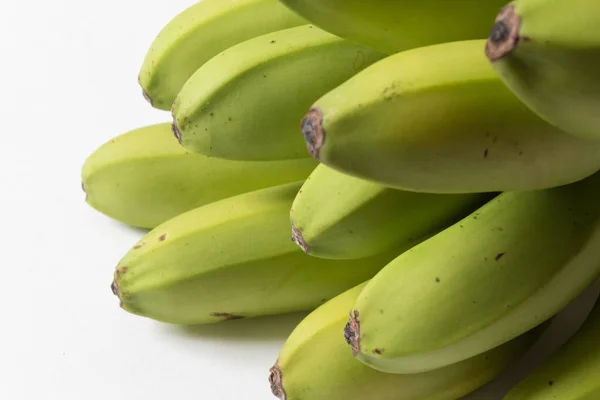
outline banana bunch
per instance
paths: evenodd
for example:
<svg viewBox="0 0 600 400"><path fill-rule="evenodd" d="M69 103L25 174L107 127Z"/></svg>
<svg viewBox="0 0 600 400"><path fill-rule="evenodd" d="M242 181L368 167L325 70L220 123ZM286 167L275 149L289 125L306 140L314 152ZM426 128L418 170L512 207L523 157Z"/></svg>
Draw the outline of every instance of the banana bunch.
<svg viewBox="0 0 600 400"><path fill-rule="evenodd" d="M171 113L172 121L150 124L107 138L86 159L80 172L86 203L101 214L130 226L148 229L113 266L111 289L122 309L132 315L175 325L210 324L300 311L309 313L284 343L268 378L272 393L281 400L457 400L498 377L526 354L554 317L600 276L600 3L594 0L395 0L202 0L172 18L153 40L141 65L138 82L151 106ZM600 301L581 329L556 354L510 391L505 400L530 399L592 400L599 397Z"/></svg>

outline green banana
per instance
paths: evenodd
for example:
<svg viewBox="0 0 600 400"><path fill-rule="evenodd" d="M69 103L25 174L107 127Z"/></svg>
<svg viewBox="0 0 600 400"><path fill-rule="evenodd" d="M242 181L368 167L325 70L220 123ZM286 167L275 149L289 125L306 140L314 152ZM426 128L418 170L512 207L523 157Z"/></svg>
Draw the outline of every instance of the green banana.
<svg viewBox="0 0 600 400"><path fill-rule="evenodd" d="M444 195L413 193L392 189L341 173L321 164L314 171L308 178L297 195L291 210L292 229L294 240L305 252L313 256L330 259L355 259L374 255L427 236L434 234L469 214L492 198L490 194L468 194Z"/></svg>
<svg viewBox="0 0 600 400"><path fill-rule="evenodd" d="M369 67L318 100L301 123L309 152L324 164L342 172L396 188L421 192L446 193L492 192L542 189L573 183L600 170L600 144L568 135L537 117L511 93L493 71L482 50L485 40L472 40L434 45L393 55Z"/></svg>
<svg viewBox="0 0 600 400"><path fill-rule="evenodd" d="M361 293L351 311L346 336L358 359L376 369L392 373L414 373L436 369L480 354L513 338L551 318L584 290L600 273L600 173L574 184L541 191L506 192L492 200L470 216L398 257L373 278Z"/></svg>
<svg viewBox="0 0 600 400"><path fill-rule="evenodd" d="M146 98L155 108L168 111L181 87L194 72L208 60L222 51L238 43L270 32L306 24L305 20L291 12L275 0L202 0L183 11L170 21L153 41L146 55L139 73L139 82Z"/></svg>
<svg viewBox="0 0 600 400"><path fill-rule="evenodd" d="M500 7L505 4L506 0L455 0L449 1L427 0L280 0L283 4L315 25L338 36L361 43L389 54L428 45L452 41L485 38L489 32L490 23Z"/></svg>
<svg viewBox="0 0 600 400"><path fill-rule="evenodd" d="M163 322L178 324L206 324L233 319L311 310L340 293L370 278L398 254L399 249L367 259L352 261L330 261L307 256L289 238L289 209L302 183L297 182L247 193L213 203L182 214L157 227L141 239L120 261L114 273L113 292L120 298L122 308L128 312Z"/></svg>
<svg viewBox="0 0 600 400"><path fill-rule="evenodd" d="M182 145L188 149L212 157L243 160L264 160L298 158L307 157L302 139L297 133L297 126L307 108L318 98L370 64L383 58L383 54L339 38L310 25L306 25L272 33L246 41L227 50L206 63L188 80L175 100L173 110L174 130Z"/></svg>
<svg viewBox="0 0 600 400"><path fill-rule="evenodd" d="M485 49L488 58L497 74L516 96L542 118L569 133L582 138L600 140L600 54L600 2L596 0L516 0L502 9L496 20Z"/></svg>
<svg viewBox="0 0 600 400"><path fill-rule="evenodd" d="M348 311L366 284L361 284L331 300L314 311L300 323L290 336L281 350L278 360L271 370L270 381L273 394L283 400L317 399L340 400L454 400L471 392L498 376L507 366L521 357L531 346L543 330L538 327L497 348L475 357L438 370L419 374L396 375L383 373L370 368L354 360L340 334L343 330L348 316Z"/></svg>
<svg viewBox="0 0 600 400"><path fill-rule="evenodd" d="M209 158L189 152L182 148L173 137L169 123L147 126L127 132L105 143L86 159L82 169L82 179L87 203L95 209L112 218L130 225L143 228L152 228L182 213L215 201L251 191L306 179L316 166L316 161L309 159L257 162L229 161Z"/></svg>
<svg viewBox="0 0 600 400"><path fill-rule="evenodd" d="M503 400L552 400L556 399L565 400L595 400L600 399L600 345L599 341L600 333L600 301L598 301L588 318L579 330L567 343L532 373L511 390Z"/></svg>

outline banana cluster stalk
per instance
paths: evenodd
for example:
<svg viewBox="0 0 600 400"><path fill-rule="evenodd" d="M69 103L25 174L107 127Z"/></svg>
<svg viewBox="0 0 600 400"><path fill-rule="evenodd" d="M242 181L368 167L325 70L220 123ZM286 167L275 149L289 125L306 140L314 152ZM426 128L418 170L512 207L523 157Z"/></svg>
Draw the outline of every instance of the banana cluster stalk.
<svg viewBox="0 0 600 400"><path fill-rule="evenodd" d="M146 98L155 108L168 111L181 88L197 69L213 57L235 44L270 32L306 24L305 20L287 9L276 0L202 0L180 13L165 26L154 40L148 50L139 73L139 82Z"/></svg>
<svg viewBox="0 0 600 400"><path fill-rule="evenodd" d="M315 100L374 62L384 58L385 54L340 38L310 25L304 25L261 36L241 43L221 53L199 68L183 87L177 97L173 106L174 131L183 146L189 150L213 157L242 160L266 160L308 157L302 137L298 133L298 124L307 109Z"/></svg>
<svg viewBox="0 0 600 400"><path fill-rule="evenodd" d="M524 354L545 329L545 326L534 329L504 344L485 353L447 367L419 374L387 374L368 367L353 359L341 334L347 319L348 311L366 285L363 283L336 297L318 308L302 321L288 338L281 351L277 361L270 371L270 381L273 394L283 400L325 399L332 400L424 400L454 400L470 393L493 379Z"/></svg>
<svg viewBox="0 0 600 400"><path fill-rule="evenodd" d="M321 28L338 36L360 43L389 54L413 48L444 42L485 38L489 32L491 23L499 8L506 4L506 0L327 0L280 0L283 4Z"/></svg>
<svg viewBox="0 0 600 400"><path fill-rule="evenodd" d="M501 194L468 217L396 258L366 285L352 308L345 334L354 354L359 360L376 369L391 373L412 373L428 371L456 363L489 350L537 326L552 317L576 297L600 275L600 173L574 184L546 190L509 192Z"/></svg>
<svg viewBox="0 0 600 400"><path fill-rule="evenodd" d="M485 39L440 44L411 50L391 56L370 66L318 100L308 112L301 125L310 153L324 164L347 174L401 189L422 192L447 193L493 192L550 188L575 182L591 175L600 169L600 141L592 142L569 135L541 119L518 100L496 75L482 51Z"/></svg>
<svg viewBox="0 0 600 400"><path fill-rule="evenodd" d="M600 2L596 0L517 0L507 5L499 13L485 48L487 56L498 75L520 100L548 122L575 136L592 140L600 140L600 24Z"/></svg>
<svg viewBox="0 0 600 400"><path fill-rule="evenodd" d="M488 201L497 194L456 194L450 195L417 193L397 190L376 184L369 181L343 174L321 164L314 171L307 179L295 199L291 211L291 221L294 240L304 251L312 256L331 259L354 259L372 256L432 235L463 218Z"/></svg>
<svg viewBox="0 0 600 400"><path fill-rule="evenodd" d="M309 158L293 160L254 162L233 161L211 158L187 151L178 144L171 132L171 123L161 123L136 129L114 138L102 145L87 158L82 169L82 180L88 204L105 215L131 226L150 229L180 214L210 203L240 194L260 189L305 180L318 164Z"/></svg>
<svg viewBox="0 0 600 400"><path fill-rule="evenodd" d="M302 182L297 182L247 193L212 203L180 215L158 226L142 238L119 262L114 274L113 291L120 299L122 308L128 312L159 321L178 324L207 324L227 320L312 310L338 294L372 277L399 253L406 249L399 248L365 259L346 261L324 260L304 254L290 239L289 210Z"/></svg>

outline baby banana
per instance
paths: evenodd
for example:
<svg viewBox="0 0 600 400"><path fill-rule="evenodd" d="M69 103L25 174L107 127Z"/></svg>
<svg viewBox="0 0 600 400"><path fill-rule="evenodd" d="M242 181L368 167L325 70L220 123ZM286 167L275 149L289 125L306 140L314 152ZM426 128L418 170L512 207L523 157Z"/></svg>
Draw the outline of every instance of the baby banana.
<svg viewBox="0 0 600 400"><path fill-rule="evenodd" d="M311 310L340 293L374 276L400 250L357 261L333 261L307 256L289 238L289 210L294 198L302 184L298 182L251 192L213 203L182 214L160 225L140 240L121 260L114 274L113 291L120 299L122 308L131 313L168 323L185 324L205 324L234 319Z"/></svg>
<svg viewBox="0 0 600 400"><path fill-rule="evenodd" d="M317 26L336 35L364 44L389 54L413 48L450 41L485 38L489 32L490 23L500 7L506 4L506 0L442 0L279 0L285 5Z"/></svg>
<svg viewBox="0 0 600 400"><path fill-rule="evenodd" d="M499 347L480 355L444 368L424 373L401 375L383 373L370 368L354 360L340 334L344 328L349 310L365 284L361 284L331 300L314 311L300 323L287 340L281 351L277 362L271 370L270 381L273 394L283 400L326 399L331 400L425 400L455 400L479 388L499 375L507 366L521 357L527 351L542 332L543 328L536 328Z"/></svg>
<svg viewBox="0 0 600 400"><path fill-rule="evenodd" d="M275 0L202 0L180 13L167 24L153 42L146 55L139 74L139 82L146 97L156 109L169 110L178 92L188 78L204 63L222 51L242 41L274 31L308 23Z"/></svg>
<svg viewBox="0 0 600 400"><path fill-rule="evenodd" d="M306 25L272 33L244 42L225 51L202 66L186 83L177 97L173 108L174 130L182 145L188 149L209 156L229 159L254 160L286 159L307 157L304 144L297 132L298 124L307 108L318 98L370 64L384 57L383 54L339 38L310 25Z"/></svg>
<svg viewBox="0 0 600 400"><path fill-rule="evenodd" d="M420 192L449 193L492 192L541 189L568 184L587 177L600 169L600 142L591 142L566 134L539 118L516 98L495 74L482 50L485 40L475 40L440 44L412 50L391 56L364 70L318 100L301 123L310 152L323 163L348 174L367 179L392 187Z"/></svg>
<svg viewBox="0 0 600 400"><path fill-rule="evenodd" d="M83 187L87 195L86 200L91 207L112 218L135 227L152 228L182 213L215 201L258 189L304 180L317 165L316 161L309 162L310 158L294 160L250 162L219 160L188 152L179 145L171 133L171 124L165 123L139 128L121 135L104 144L88 157L82 168Z"/></svg>
<svg viewBox="0 0 600 400"><path fill-rule="evenodd" d="M313 256L331 259L355 259L374 255L431 235L461 219L492 198L490 194L467 194L445 195L415 193L392 189L364 180L343 174L321 164L314 171L307 179L292 205L291 214L293 236L297 244L307 253Z"/></svg>
<svg viewBox="0 0 600 400"><path fill-rule="evenodd" d="M480 354L513 338L551 318L584 290L600 273L600 173L574 184L541 191L523 191L503 193L463 220L398 257L373 278L361 293L351 312L346 335L355 355L363 362L381 371L395 373L416 373L443 367Z"/></svg>
<svg viewBox="0 0 600 400"><path fill-rule="evenodd" d="M486 53L494 69L502 80L518 98L544 119L567 132L579 137L600 140L600 54L600 0L517 0L504 7L498 16L486 46Z"/></svg>
<svg viewBox="0 0 600 400"><path fill-rule="evenodd" d="M600 399L600 300L579 331L560 349L529 376L521 382L508 393L504 400L595 400Z"/></svg>

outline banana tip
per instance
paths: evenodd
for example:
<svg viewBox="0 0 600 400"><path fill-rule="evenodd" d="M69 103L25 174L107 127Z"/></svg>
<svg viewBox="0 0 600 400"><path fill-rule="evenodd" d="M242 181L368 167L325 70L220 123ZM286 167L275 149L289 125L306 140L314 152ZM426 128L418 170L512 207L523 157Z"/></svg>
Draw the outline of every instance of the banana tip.
<svg viewBox="0 0 600 400"><path fill-rule="evenodd" d="M305 240L304 239L301 230L297 228L293 222L292 220L292 241L296 243L302 250L304 253L308 254L309 252L309 247Z"/></svg>
<svg viewBox="0 0 600 400"><path fill-rule="evenodd" d="M356 309L350 312L350 316L349 320L344 329L344 337L346 341L352 348L353 355L356 357L360 351L360 328L359 313Z"/></svg>
<svg viewBox="0 0 600 400"><path fill-rule="evenodd" d="M307 148L309 152L315 159L319 160L319 154L325 140L325 132L323 128L323 115L320 109L313 106L302 120L301 125L303 135L307 144Z"/></svg>
<svg viewBox="0 0 600 400"><path fill-rule="evenodd" d="M177 122L174 120L172 124L172 131L175 137L180 144L182 143L182 139L181 132L178 126L177 127Z"/></svg>
<svg viewBox="0 0 600 400"><path fill-rule="evenodd" d="M286 400L287 398L286 393L284 389L282 379L283 381L283 375L277 361L274 366L270 370L269 381L271 389L273 395L281 400Z"/></svg>
<svg viewBox="0 0 600 400"><path fill-rule="evenodd" d="M514 3L503 7L496 19L490 34L486 43L485 54L489 61L493 62L502 58L514 50L522 39L527 39L520 36L521 20L520 16L516 13Z"/></svg>
<svg viewBox="0 0 600 400"><path fill-rule="evenodd" d="M143 95L146 101L152 106L154 106L153 100L151 96L144 90L142 90Z"/></svg>

